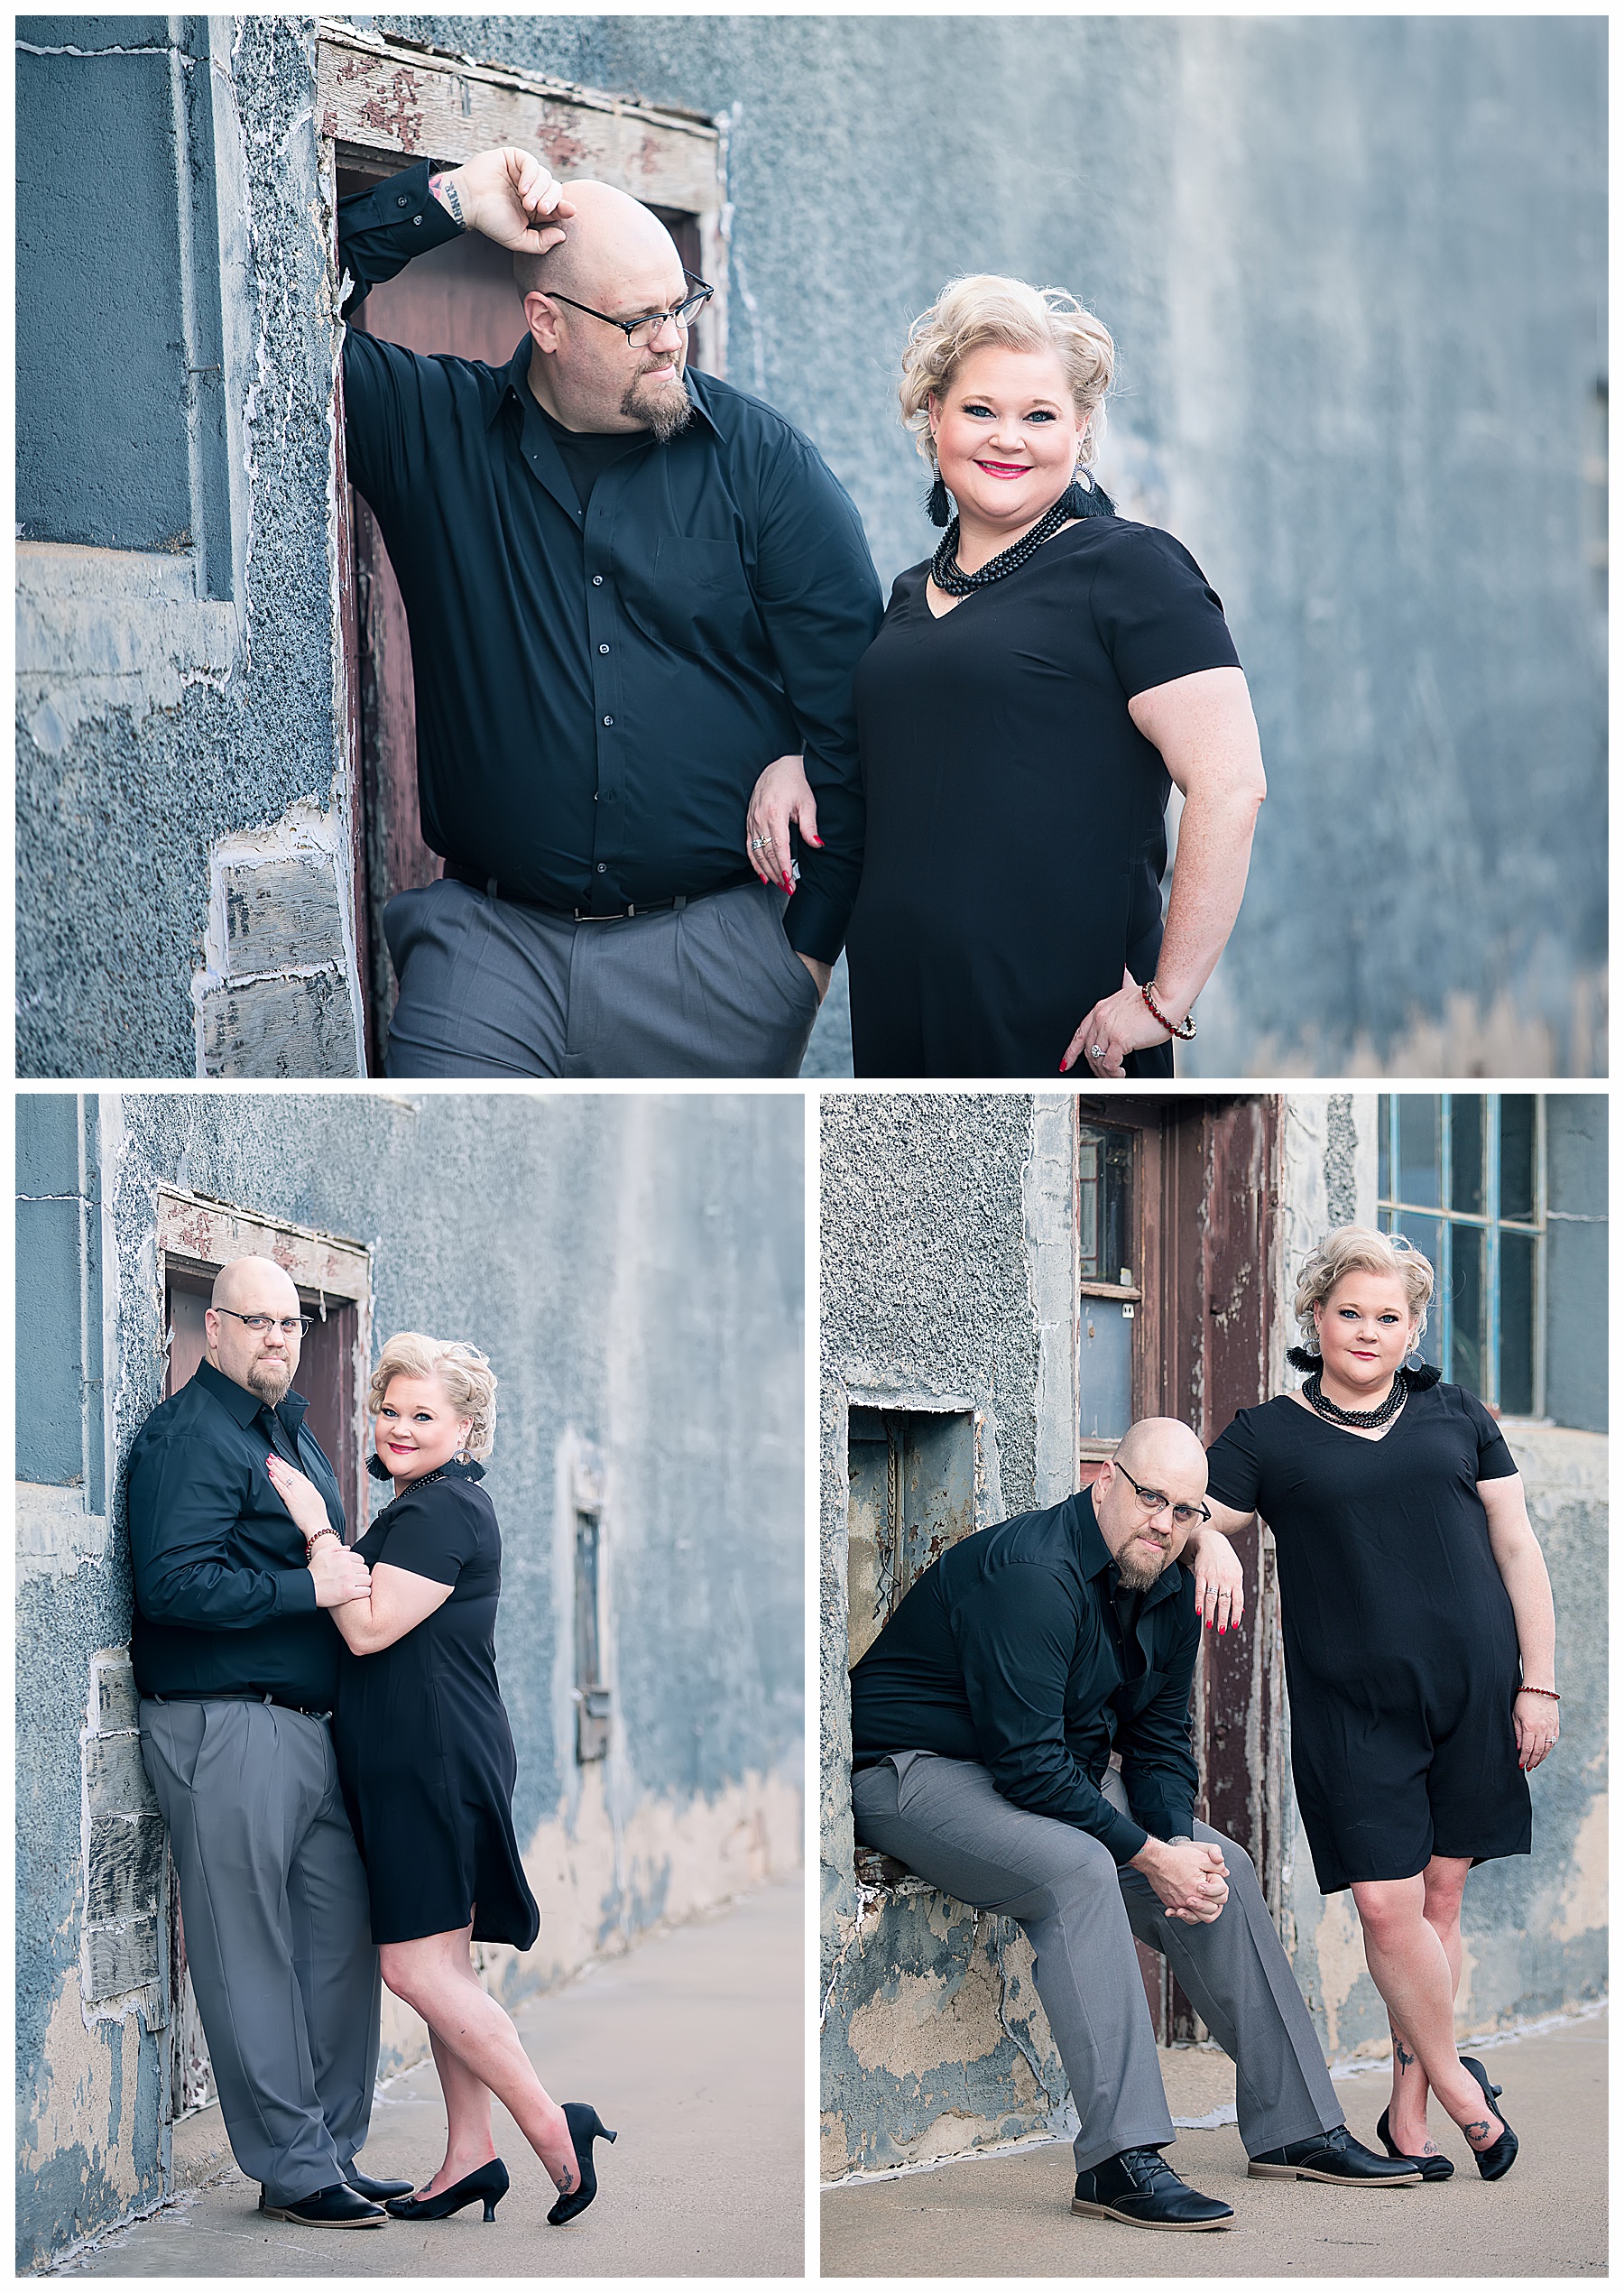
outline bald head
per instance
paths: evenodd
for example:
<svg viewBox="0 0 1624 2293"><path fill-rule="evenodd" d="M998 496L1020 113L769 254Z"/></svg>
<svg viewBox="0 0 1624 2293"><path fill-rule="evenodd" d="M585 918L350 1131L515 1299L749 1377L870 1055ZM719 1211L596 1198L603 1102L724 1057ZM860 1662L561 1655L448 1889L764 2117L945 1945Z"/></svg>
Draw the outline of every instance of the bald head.
<svg viewBox="0 0 1624 2293"><path fill-rule="evenodd" d="M543 255L515 254L514 275L521 298L532 292L568 294L619 316L623 304L613 298L614 291L658 272L663 283L651 301L644 300L642 308L660 308L670 274L677 282L669 300L680 300L682 268L671 235L651 209L618 189L589 178L562 184L562 197L575 206L575 216L565 223L566 239ZM636 315L637 299L634 293L623 315Z"/></svg>
<svg viewBox="0 0 1624 2293"><path fill-rule="evenodd" d="M1204 1499L1207 1476L1206 1453L1195 1434L1178 1419L1158 1418L1137 1421L1124 1436L1112 1462L1103 1468L1092 1489L1094 1510L1103 1539L1117 1563L1121 1584L1135 1590L1147 1588L1176 1557L1189 1534L1193 1521L1175 1520L1174 1507L1198 1508ZM1153 1507L1145 1501L1153 1494L1158 1501Z"/></svg>
<svg viewBox="0 0 1624 2293"><path fill-rule="evenodd" d="M298 1290L289 1275L270 1258L250 1254L228 1262L217 1274L206 1318L206 1359L223 1374L263 1401L276 1405L288 1391L300 1357L301 1334L297 1326L301 1311ZM249 1327L252 1319L262 1323L258 1329Z"/></svg>

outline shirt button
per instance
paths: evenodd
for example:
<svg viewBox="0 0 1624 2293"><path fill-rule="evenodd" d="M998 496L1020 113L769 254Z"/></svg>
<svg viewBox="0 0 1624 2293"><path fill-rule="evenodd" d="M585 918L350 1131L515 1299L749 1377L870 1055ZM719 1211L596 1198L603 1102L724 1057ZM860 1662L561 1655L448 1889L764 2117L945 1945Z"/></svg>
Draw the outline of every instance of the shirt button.
<svg viewBox="0 0 1624 2293"><path fill-rule="evenodd" d="M604 726L612 726L614 723L613 716L605 715L603 719Z"/></svg>
<svg viewBox="0 0 1624 2293"><path fill-rule="evenodd" d="M409 196L401 195L397 198L397 205L403 209L409 205Z"/></svg>
<svg viewBox="0 0 1624 2293"><path fill-rule="evenodd" d="M608 654L610 648L607 643L600 643L598 649L600 655L604 655Z"/></svg>
<svg viewBox="0 0 1624 2293"><path fill-rule="evenodd" d="M600 574L596 574L592 577L592 586L598 587L603 586L604 577Z"/></svg>
<svg viewBox="0 0 1624 2293"><path fill-rule="evenodd" d="M422 216L420 214L412 217L414 226L420 227L423 219Z"/></svg>
<svg viewBox="0 0 1624 2293"><path fill-rule="evenodd" d="M606 874L606 864L597 864L596 872L600 874Z"/></svg>

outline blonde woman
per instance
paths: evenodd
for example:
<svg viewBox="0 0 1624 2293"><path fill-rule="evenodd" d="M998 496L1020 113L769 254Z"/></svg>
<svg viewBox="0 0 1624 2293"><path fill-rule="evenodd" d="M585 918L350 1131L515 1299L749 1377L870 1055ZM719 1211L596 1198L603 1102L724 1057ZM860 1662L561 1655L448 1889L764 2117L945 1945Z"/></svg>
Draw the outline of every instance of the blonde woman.
<svg viewBox="0 0 1624 2293"><path fill-rule="evenodd" d="M914 325L903 359L902 413L933 473L932 515L946 529L935 557L898 577L881 629L859 666L854 687L867 814L863 874L847 938L855 1073L861 1076L1043 1076L1076 1068L1099 1076L1172 1074L1171 1039L1194 1033L1190 1012L1236 920L1265 782L1250 695L1218 599L1188 551L1169 534L1122 519L1084 475L1095 458L1114 352L1107 329L1069 293L992 274L957 280ZM816 811L795 760L782 759L758 781L745 835L758 874L788 848L790 819L815 840ZM1170 785L1185 797L1166 927L1160 901Z"/></svg>
<svg viewBox="0 0 1624 2293"><path fill-rule="evenodd" d="M1558 1739L1554 1613L1549 1582L1512 1456L1488 1410L1414 1356L1434 1286L1432 1265L1400 1238L1348 1225L1330 1234L1304 1263L1295 1301L1305 1345L1289 1357L1306 1375L1301 1390L1240 1413L1210 1451L1208 1498L1216 1528L1232 1533L1256 1512L1270 1525L1278 1553L1296 1800L1323 1894L1352 1888L1371 1977L1389 2011L1393 2039L1393 2094L1376 2131L1391 2155L1418 2159L1425 2180L1447 2178L1453 2169L1426 2132L1429 2092L1461 2129L1486 2180L1508 2172L1518 2148L1481 2064L1456 2052L1453 2006L1462 1968L1461 1901L1472 1863L1531 1850L1527 1777Z"/></svg>
<svg viewBox="0 0 1624 2293"><path fill-rule="evenodd" d="M590 2104L555 2104L538 2080L510 2019L473 1973L471 1941L501 1941L526 1950L536 1941L540 1919L525 1876L511 1817L517 1761L495 1672L494 1636L501 1579L501 1540L493 1504L479 1483L494 1441L496 1382L486 1357L474 1346L405 1332L388 1341L373 1376L369 1397L377 1449L368 1470L393 1483L394 1496L355 1549L371 1570L368 1595L333 1611L346 1647L334 1731L340 1779L368 1882L373 1932L385 1983L426 2021L448 2114L446 2159L421 2192L388 2201L388 2211L411 2220L438 2220L478 2201L489 2223L510 2179L493 2141L489 2103L495 2094L535 2150L561 2195L548 2218L558 2225L584 2209L596 2193L593 2139L614 2140ZM308 1540L334 1532L317 1489L274 1455L266 1460L272 1483Z"/></svg>

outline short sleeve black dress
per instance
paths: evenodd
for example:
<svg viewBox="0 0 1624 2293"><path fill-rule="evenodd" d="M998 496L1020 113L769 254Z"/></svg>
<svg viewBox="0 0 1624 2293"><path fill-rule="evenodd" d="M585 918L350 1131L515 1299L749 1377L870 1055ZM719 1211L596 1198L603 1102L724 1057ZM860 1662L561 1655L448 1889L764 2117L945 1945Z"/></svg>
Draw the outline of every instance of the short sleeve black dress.
<svg viewBox="0 0 1624 2293"><path fill-rule="evenodd" d="M1228 1507L1260 1513L1276 1537L1296 1798L1323 1894L1359 1882L1412 1878L1436 1854L1481 1860L1530 1852L1532 1815L1527 1779L1519 1768L1512 1714L1521 1674L1514 1613L1491 1549L1477 1482L1511 1476L1518 1468L1496 1424L1480 1401L1460 1387L1437 1382L1411 1390L1390 1429L1376 1442L1337 1428L1287 1396L1240 1412L1209 1452L1209 1495Z"/></svg>
<svg viewBox="0 0 1624 2293"><path fill-rule="evenodd" d="M1159 753L1134 727L1127 704L1138 693L1200 670L1240 665L1218 597L1186 550L1169 534L1113 516L1092 516L1053 537L1021 568L937 618L927 599L927 562L898 577L882 626L858 667L854 689L867 812L863 871L847 938L854 1067L858 1077L1053 1077L1077 1026L1098 1000L1121 988L1124 963L1138 980L1151 977L1160 945L1167 773ZM1171 1048L1130 1058L1129 1075L1171 1075Z"/></svg>
<svg viewBox="0 0 1624 2293"><path fill-rule="evenodd" d="M371 1567L384 1562L452 1587L450 1597L412 1631L375 1655L343 1654L334 1736L341 1782L368 1882L374 1942L394 1943L456 1930L474 1918L473 1938L530 1948L540 1930L540 1914L523 1871L511 1816L517 1761L495 1671L494 1636L501 1579L501 1540L494 1506L477 1484L482 1468L452 1463L411 1485L385 1508L355 1549Z"/></svg>

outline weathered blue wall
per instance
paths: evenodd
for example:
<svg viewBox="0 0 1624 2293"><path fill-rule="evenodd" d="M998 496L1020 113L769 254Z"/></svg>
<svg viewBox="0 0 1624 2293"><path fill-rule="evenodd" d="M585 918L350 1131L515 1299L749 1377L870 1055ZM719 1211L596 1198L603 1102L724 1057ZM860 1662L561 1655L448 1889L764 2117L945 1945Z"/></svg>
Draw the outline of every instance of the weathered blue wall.
<svg viewBox="0 0 1624 2293"><path fill-rule="evenodd" d="M372 1245L374 1341L402 1327L470 1339L489 1352L500 1380L496 1443L487 1481L504 1534L497 1664L518 1749L517 1830L545 1916L533 1954L486 1951L486 1976L510 1998L799 1860L803 1677L802 1106L798 1096L104 1096L98 1158L107 1206L109 1423L118 1460L161 1393L163 1338L153 1240L154 1190L160 1182ZM160 2055L137 2014L113 2011L87 2033L77 1971L84 1918L79 1759L93 1656L127 1640L131 1606L122 1491L100 1541L81 1531L79 1556L23 1571L18 1603L19 2242L24 2262L160 2194ZM610 1760L579 1767L568 1702L571 1619L560 1596L558 1459L591 1446L604 1469L605 1629L617 1718ZM25 1312L31 1264L61 1273L30 1241L19 1252ZM397 2011L384 2039L397 2061L414 2041ZM23 1322L21 1355L49 1349L49 1328ZM45 1168L42 1151L20 1160L20 1185ZM71 1099L68 1122L49 1176L73 1142ZM122 2058L140 2048L139 2082Z"/></svg>
<svg viewBox="0 0 1624 2293"><path fill-rule="evenodd" d="M987 266L1072 285L1117 335L1121 369L1104 467L1126 509L1177 531L1223 594L1254 690L1270 779L1246 910L1204 1007L1186 1072L1600 1073L1604 934L1603 707L1605 26L1598 18L711 17L389 16L371 20L464 53L725 118L732 204L729 372L807 429L858 501L884 578L926 552L921 467L897 423L894 369L908 322L955 272ZM24 706L19 800L24 1072L193 1072L189 980L201 952L208 839L328 795L332 766L327 508L328 337L323 305L309 19L247 18L235 30L230 79L246 148L253 327L251 643L226 693L180 686L155 716L110 702L58 745L49 715ZM339 1059L337 1025L324 1005L246 1056ZM845 1058L836 990L808 1070L837 1072Z"/></svg>

